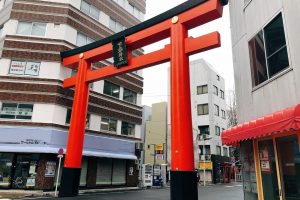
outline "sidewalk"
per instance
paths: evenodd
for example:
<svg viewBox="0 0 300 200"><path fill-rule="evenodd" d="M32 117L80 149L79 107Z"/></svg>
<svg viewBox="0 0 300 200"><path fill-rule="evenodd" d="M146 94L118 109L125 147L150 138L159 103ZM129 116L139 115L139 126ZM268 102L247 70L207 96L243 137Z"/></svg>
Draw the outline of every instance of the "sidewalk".
<svg viewBox="0 0 300 200"><path fill-rule="evenodd" d="M43 192L45 191L39 190L16 190L10 189L12 190L6 189L7 190L1 189L0 192L0 199L5 199L3 198L12 199L19 199L27 197L54 197L55 192L53 191ZM99 193L119 192L120 191L129 191L140 190L140 188L136 187L123 187L121 188L113 188L93 189L83 189L79 190L79 194Z"/></svg>

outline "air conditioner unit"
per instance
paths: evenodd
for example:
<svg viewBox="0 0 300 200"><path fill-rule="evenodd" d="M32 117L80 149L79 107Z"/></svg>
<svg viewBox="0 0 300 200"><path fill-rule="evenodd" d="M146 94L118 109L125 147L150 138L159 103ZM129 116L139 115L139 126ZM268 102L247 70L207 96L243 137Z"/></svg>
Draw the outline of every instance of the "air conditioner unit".
<svg viewBox="0 0 300 200"><path fill-rule="evenodd" d="M211 155L206 155L205 157L206 161L211 161Z"/></svg>
<svg viewBox="0 0 300 200"><path fill-rule="evenodd" d="M205 155L200 155L200 160L203 161L205 160Z"/></svg>
<svg viewBox="0 0 300 200"><path fill-rule="evenodd" d="M136 150L143 150L144 148L144 143L136 143L135 146Z"/></svg>

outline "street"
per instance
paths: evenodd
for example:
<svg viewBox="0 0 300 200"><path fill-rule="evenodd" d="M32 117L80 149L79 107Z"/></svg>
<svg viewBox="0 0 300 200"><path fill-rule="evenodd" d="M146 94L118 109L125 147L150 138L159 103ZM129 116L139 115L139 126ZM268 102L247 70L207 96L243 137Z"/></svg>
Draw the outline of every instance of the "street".
<svg viewBox="0 0 300 200"><path fill-rule="evenodd" d="M119 192L91 194L82 195L77 197L69 198L57 198L62 199L70 200L68 199L97 200L139 200L143 199L144 200L170 200L170 188L165 188L163 189L153 189L134 191L129 191ZM215 185L203 187L199 187L198 193L199 197L199 200L218 200L222 199L231 200L242 200L243 198L242 185L240 184L236 185ZM41 199L46 200L56 199L54 198L39 198ZM29 198L32 199L34 198Z"/></svg>

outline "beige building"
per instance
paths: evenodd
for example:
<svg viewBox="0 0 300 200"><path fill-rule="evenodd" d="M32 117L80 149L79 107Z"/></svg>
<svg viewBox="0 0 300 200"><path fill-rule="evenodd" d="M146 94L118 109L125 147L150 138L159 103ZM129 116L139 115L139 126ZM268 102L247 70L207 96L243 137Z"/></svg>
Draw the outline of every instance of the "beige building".
<svg viewBox="0 0 300 200"><path fill-rule="evenodd" d="M152 105L151 113L151 117L147 122L146 120L145 131L145 148L144 154L145 152L145 158L144 163L159 164L163 164L167 163L167 157L165 149L166 149L167 139L167 102L161 102Z"/></svg>

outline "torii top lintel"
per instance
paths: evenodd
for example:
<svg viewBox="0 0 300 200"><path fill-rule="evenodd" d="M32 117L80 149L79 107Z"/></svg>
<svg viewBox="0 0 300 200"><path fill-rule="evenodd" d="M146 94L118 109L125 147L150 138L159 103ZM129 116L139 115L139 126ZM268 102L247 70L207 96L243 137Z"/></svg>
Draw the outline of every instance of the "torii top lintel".
<svg viewBox="0 0 300 200"><path fill-rule="evenodd" d="M112 57L112 41L122 37L126 37L126 45L130 52L131 51L170 37L170 30L172 25L171 20L172 17L177 16L179 20L178 22L184 25L188 30L204 24L222 16L223 6L227 4L229 0L189 0L184 3L172 9L146 21L135 26L98 41L92 43L78 48L63 52L61 54L64 66L71 68L77 67L80 60L80 54L84 53L84 59L92 63L100 61ZM127 72L134 71L168 61L170 58L170 48L168 44L164 49L133 58L130 58L128 66L118 69L114 68L114 66L110 66L96 70L90 70L87 74L86 82L92 82L98 80L107 78L111 76L115 76ZM196 38L191 37L186 39L185 52L190 55L221 46L220 45L220 36L218 32L215 32ZM76 76L64 80L64 87L66 88L75 86Z"/></svg>

